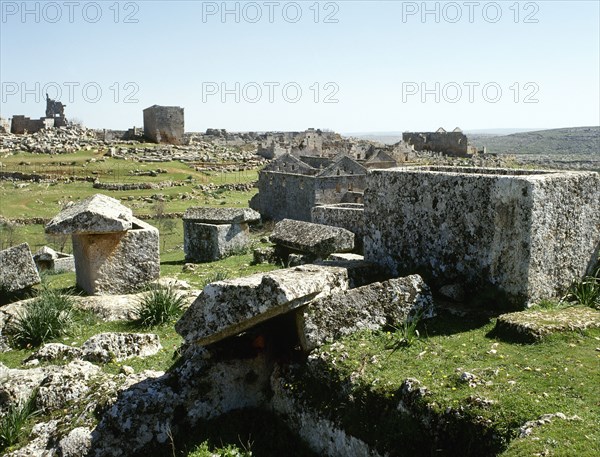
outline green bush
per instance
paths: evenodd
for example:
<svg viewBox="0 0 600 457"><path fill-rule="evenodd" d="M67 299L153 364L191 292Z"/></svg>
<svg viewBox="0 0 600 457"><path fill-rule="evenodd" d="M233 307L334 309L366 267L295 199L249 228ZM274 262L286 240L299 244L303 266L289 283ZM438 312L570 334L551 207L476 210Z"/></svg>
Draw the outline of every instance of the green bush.
<svg viewBox="0 0 600 457"><path fill-rule="evenodd" d="M8 331L14 345L18 347L36 347L47 341L54 339L67 333L73 322L74 302L72 296L47 288L43 288L40 295L24 306L24 310L18 313L15 319L9 326Z"/></svg>
<svg viewBox="0 0 600 457"><path fill-rule="evenodd" d="M177 292L171 285L166 287L156 287L144 293L135 311L136 321L140 326L149 327L170 323L179 318L182 313L185 302L184 297Z"/></svg>
<svg viewBox="0 0 600 457"><path fill-rule="evenodd" d="M4 451L9 447L17 443L22 436L24 426L30 418L38 414L38 412L35 408L35 400L36 392L22 405L14 405L9 408L6 414L0 421L0 451Z"/></svg>

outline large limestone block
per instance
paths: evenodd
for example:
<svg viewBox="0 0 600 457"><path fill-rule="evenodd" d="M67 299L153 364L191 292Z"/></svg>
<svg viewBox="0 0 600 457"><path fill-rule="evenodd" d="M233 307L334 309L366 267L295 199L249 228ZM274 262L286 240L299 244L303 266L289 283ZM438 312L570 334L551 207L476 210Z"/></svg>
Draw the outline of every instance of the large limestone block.
<svg viewBox="0 0 600 457"><path fill-rule="evenodd" d="M250 241L247 224L225 224L219 225L203 223L198 223L186 220L184 223L184 251L186 260L193 262L204 262L218 260L248 247Z"/></svg>
<svg viewBox="0 0 600 457"><path fill-rule="evenodd" d="M40 283L40 277L37 270L28 243L22 243L22 244L0 251L0 289L10 293L19 291Z"/></svg>
<svg viewBox="0 0 600 457"><path fill-rule="evenodd" d="M131 229L133 217L130 209L124 206L116 199L100 194L96 194L92 196L75 203L64 209L45 226L46 233L55 234L93 234L117 232L122 232Z"/></svg>
<svg viewBox="0 0 600 457"><path fill-rule="evenodd" d="M75 260L77 284L90 295L119 294L135 292L148 283L158 278L160 274L159 243L159 231L154 227L136 218L132 218L132 229L125 232L104 234L73 234L73 252Z"/></svg>
<svg viewBox="0 0 600 457"><path fill-rule="evenodd" d="M188 220L196 222L201 222L211 224L235 224L256 222L260 220L260 213L249 208L230 208L198 207L192 207L187 209L183 217L184 220Z"/></svg>
<svg viewBox="0 0 600 457"><path fill-rule="evenodd" d="M517 170L507 169L484 169L436 166L399 168L370 171L365 197L366 234L365 239L365 259L382 265L395 274L423 272L432 288L457 283L465 287L472 297L484 292L499 304L511 304L520 308L545 297L559 297L572 282L590 272L597 259L600 243L600 174L592 172Z"/></svg>
<svg viewBox="0 0 600 457"><path fill-rule="evenodd" d="M356 203L338 203L340 204L322 205L313 207L311 211L311 220L313 223L344 228L354 233L356 237L362 239L365 233L364 205Z"/></svg>
<svg viewBox="0 0 600 457"><path fill-rule="evenodd" d="M348 288L348 276L345 268L311 265L278 270L267 274L257 274L241 278L216 282L208 285L176 324L176 331L183 336L186 342L204 345L210 344L230 336L238 334L262 322L278 315L283 314L303 305L317 297Z"/></svg>
<svg viewBox="0 0 600 457"><path fill-rule="evenodd" d="M346 252L351 251L354 247L354 234L348 230L341 228L288 219L284 219L276 224L275 228L270 237L271 241L279 246L311 254L323 258L334 252Z"/></svg>
<svg viewBox="0 0 600 457"><path fill-rule="evenodd" d="M318 298L296 311L296 323L301 347L307 352L319 346L355 332L366 329L378 330L387 325L400 326L406 319L415 317L428 318L433 316L434 307L430 289L419 275L412 275L407 277L391 279L382 283L378 282L357 288Z"/></svg>

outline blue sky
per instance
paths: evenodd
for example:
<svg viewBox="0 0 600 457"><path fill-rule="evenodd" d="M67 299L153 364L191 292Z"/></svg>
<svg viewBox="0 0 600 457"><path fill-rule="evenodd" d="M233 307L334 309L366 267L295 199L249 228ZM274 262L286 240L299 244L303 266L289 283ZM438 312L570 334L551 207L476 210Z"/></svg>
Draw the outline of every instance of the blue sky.
<svg viewBox="0 0 600 457"><path fill-rule="evenodd" d="M187 131L202 131L210 127L235 131L302 130L308 127L327 128L342 132L426 130L459 126L466 130L493 128L552 128L600 124L600 1L401 2L365 1L248 2L150 1L122 2L21 2L1 0L0 75L2 86L0 113L5 118L19 113L38 118L45 113L44 89L67 104L66 115L77 118L90 127L122 129L142 125L142 109L154 104L184 106Z"/></svg>

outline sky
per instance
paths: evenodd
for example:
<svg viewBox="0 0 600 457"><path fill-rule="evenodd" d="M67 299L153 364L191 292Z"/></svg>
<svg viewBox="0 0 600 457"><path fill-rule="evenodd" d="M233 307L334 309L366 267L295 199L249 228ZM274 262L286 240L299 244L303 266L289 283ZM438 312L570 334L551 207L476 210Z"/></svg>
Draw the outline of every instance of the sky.
<svg viewBox="0 0 600 457"><path fill-rule="evenodd" d="M304 130L310 127L346 132L432 131L438 128L472 130L512 128L538 129L600 125L600 1L472 1L442 2L366 1L259 1L255 2L147 1L60 1L26 2L1 0L0 41L1 117L9 118L18 113L34 118L44 116L46 94L66 104L65 115L93 128L125 129L143 125L143 109L154 104L185 107L185 131L203 131L210 127L235 131Z"/></svg>

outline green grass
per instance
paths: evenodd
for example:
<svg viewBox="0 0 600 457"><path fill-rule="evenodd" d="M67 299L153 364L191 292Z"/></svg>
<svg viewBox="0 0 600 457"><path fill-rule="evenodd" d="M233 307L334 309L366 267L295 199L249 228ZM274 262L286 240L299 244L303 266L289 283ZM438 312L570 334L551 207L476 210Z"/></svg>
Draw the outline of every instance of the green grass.
<svg viewBox="0 0 600 457"><path fill-rule="evenodd" d="M4 451L16 444L25 436L27 426L38 413L35 407L35 403L36 391L33 395L22 404L9 407L7 412L0 420L0 451Z"/></svg>
<svg viewBox="0 0 600 457"><path fill-rule="evenodd" d="M184 296L180 294L171 286L165 287L155 287L145 292L144 293L135 311L137 318L135 323L143 327L153 327L173 323L181 316L185 304L185 300Z"/></svg>
<svg viewBox="0 0 600 457"><path fill-rule="evenodd" d="M531 455L544 451L548 441L552 442L554 455L595 456L600 450L600 427L599 354L597 350L600 330L552 336L542 343L528 345L508 343L488 337L494 326L493 320L446 316L420 324L421 338L410 346L394 351L389 348L395 337L385 332L363 332L322 348L317 353L326 355L315 363L318 368L299 375L291 385L302 392L312 405L325 414L335 418L348 430L385 450L397 449L399 441L410 455L429 455L433 441L430 432L417 419L397 413L401 383L408 378L417 378L430 393L412 407L413 412L428 416L431 424L440 424L446 417L450 422L443 437L434 445L446 449L461 450L461 455L494 454L499 452L506 456ZM579 416L582 420L570 421L557 420L536 430L530 438L517 439L518 428L527 421L536 419L543 414L557 412ZM476 386L472 387L459 379L463 371L476 375ZM473 398L489 400L490 404L478 402ZM373 411L377 411L377 424L373 423ZM456 417L451 411L460 411Z"/></svg>
<svg viewBox="0 0 600 457"><path fill-rule="evenodd" d="M67 333L73 323L73 299L68 295L47 287L43 287L39 296L26 304L23 309L9 325L6 332L9 336L12 344L19 348L30 347L36 347L46 342L57 338Z"/></svg>

